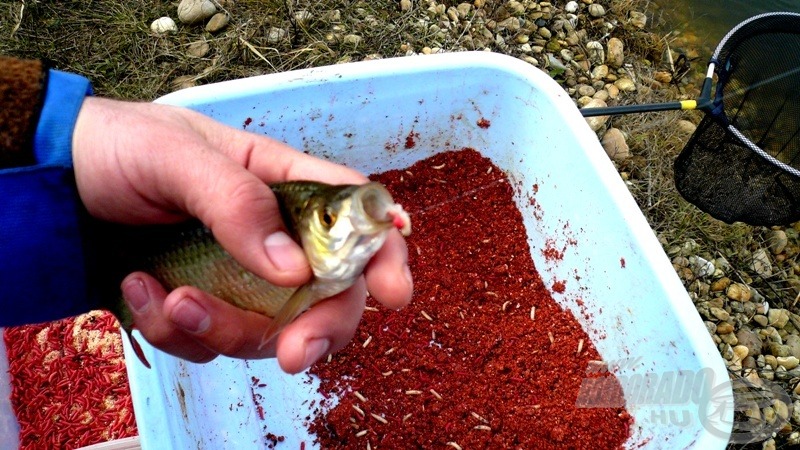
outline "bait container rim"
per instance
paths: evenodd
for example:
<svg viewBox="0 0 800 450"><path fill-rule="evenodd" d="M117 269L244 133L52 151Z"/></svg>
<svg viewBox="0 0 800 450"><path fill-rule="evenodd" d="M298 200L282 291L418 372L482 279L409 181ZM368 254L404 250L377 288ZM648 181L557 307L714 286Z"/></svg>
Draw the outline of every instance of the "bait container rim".
<svg viewBox="0 0 800 450"><path fill-rule="evenodd" d="M515 200L523 214L532 258L546 286L563 280L565 291L552 293L555 301L573 312L622 383L628 410L635 419L626 448L657 448L667 441L672 448L724 449L730 436L733 408L714 411L713 398L732 398L725 366L692 303L650 227L590 128L563 89L542 71L515 58L483 51L377 60L267 75L186 89L160 98L156 102L186 106L233 126L283 140L301 150L351 166L367 173L402 167L441 151L471 146L492 159L520 189ZM282 375L274 360L244 361L220 358L206 365L191 364L155 351L142 340L144 351L154 368L149 370L138 362L126 340L126 358L142 448L235 448L264 444L264 430L286 438L280 447L297 448L301 442L313 449L313 440L301 422L311 411L306 400L316 397L314 380L307 375ZM543 255L545 244L564 251L558 262ZM693 385L692 396L682 398L677 388L681 383ZM412 147L403 144L412 132L415 141ZM264 381L265 388L255 386L254 377Z"/></svg>

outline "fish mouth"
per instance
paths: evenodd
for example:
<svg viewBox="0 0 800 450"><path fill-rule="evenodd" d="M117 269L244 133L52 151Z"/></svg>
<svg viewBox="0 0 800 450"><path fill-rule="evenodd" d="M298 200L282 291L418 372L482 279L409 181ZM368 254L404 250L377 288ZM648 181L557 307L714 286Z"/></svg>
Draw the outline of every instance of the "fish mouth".
<svg viewBox="0 0 800 450"><path fill-rule="evenodd" d="M395 203L391 195L382 184L371 182L359 187L354 194L354 206L361 211L354 216L365 218L353 224L360 233L369 234L395 227L406 237L411 233L411 223L409 215L399 204Z"/></svg>

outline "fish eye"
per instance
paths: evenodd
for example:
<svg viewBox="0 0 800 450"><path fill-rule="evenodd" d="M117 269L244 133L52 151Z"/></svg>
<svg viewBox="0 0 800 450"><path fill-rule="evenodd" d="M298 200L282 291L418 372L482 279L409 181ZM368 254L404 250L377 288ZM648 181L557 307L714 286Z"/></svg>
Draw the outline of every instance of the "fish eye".
<svg viewBox="0 0 800 450"><path fill-rule="evenodd" d="M329 228L333 226L335 224L336 220L336 214L332 212L328 209L326 208L322 216L322 221L325 226Z"/></svg>

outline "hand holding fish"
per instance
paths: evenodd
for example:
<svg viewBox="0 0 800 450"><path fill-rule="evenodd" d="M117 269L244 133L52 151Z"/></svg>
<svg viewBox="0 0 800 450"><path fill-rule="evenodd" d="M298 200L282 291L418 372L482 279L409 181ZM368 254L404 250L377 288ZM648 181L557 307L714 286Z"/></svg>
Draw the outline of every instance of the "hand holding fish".
<svg viewBox="0 0 800 450"><path fill-rule="evenodd" d="M88 97L82 107L73 138L73 156L76 180L81 198L89 213L103 220L134 225L177 223L196 216L210 230L214 238L245 269L277 287L298 287L316 278L301 247L291 237L280 215L276 193L266 185L292 180L311 179L333 184L363 184L369 180L357 172L298 152L277 141L222 125L204 116L181 108L145 103L127 103ZM352 337L364 307L366 290L387 307L398 308L409 302L412 289L405 244L398 229L385 232L385 241L349 288L318 304L286 326L283 332L261 349L262 336L273 320L256 312L240 309L196 287L180 286L170 292L151 274L137 271L126 278L121 287L137 327L150 343L169 353L197 362L209 361L219 354L242 358L277 357L283 370L296 373L326 354L342 348ZM403 228L408 217L382 207L368 214ZM365 204L385 204L370 192Z"/></svg>

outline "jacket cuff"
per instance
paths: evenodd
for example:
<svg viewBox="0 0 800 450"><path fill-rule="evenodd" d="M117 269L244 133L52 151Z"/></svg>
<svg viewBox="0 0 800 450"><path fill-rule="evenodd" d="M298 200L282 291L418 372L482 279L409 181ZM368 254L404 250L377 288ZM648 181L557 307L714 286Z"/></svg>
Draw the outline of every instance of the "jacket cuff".
<svg viewBox="0 0 800 450"><path fill-rule="evenodd" d="M0 316L0 326L49 321L89 311L97 303L87 277L91 273L87 257L91 255L85 238L87 216L78 194L72 167L72 139L74 127L85 96L91 93L89 81L83 77L50 69L42 107L33 140L34 164L0 169L0 227L3 231L3 243L0 247L0 303L3 312Z"/></svg>
<svg viewBox="0 0 800 450"><path fill-rule="evenodd" d="M44 103L34 137L34 152L37 164L47 166L72 167L72 143L73 133L77 118L85 97L92 94L92 89L89 80L82 76L51 69L49 73Z"/></svg>

